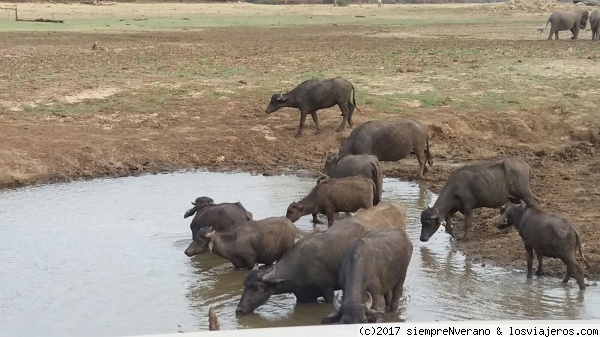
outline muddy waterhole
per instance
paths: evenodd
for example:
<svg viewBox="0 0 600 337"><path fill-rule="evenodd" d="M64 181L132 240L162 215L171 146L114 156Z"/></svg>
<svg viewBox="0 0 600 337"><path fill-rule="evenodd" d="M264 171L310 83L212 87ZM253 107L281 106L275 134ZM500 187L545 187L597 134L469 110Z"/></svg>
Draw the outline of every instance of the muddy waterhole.
<svg viewBox="0 0 600 337"><path fill-rule="evenodd" d="M252 315L235 317L235 309L243 289L242 283L247 271L235 271L230 262L214 255L205 255L188 258L183 252L191 241L190 218L183 220L183 215L197 196L211 196L217 203L241 201L256 219L284 215L288 204L306 194L315 183L315 179L292 176L267 176L236 173L180 172L174 173L47 185L0 191L0 336L115 336L199 331L208 329L208 307L215 307L222 329L234 329L318 324L333 308L331 304L296 304L292 294L274 296ZM413 241L414 250L399 312L385 316L384 321L412 321L535 319L600 319L600 288L591 286L581 294L572 279L567 286L560 284L560 278L544 277L526 281L524 272L496 268L476 263L452 248L449 236L440 229L428 243L420 243L420 210L435 201L436 196L423 186L386 177L384 181L384 200L400 199L408 209L407 229ZM313 230L310 215L300 219L296 224L305 233ZM520 244L506 249L523 249Z"/></svg>

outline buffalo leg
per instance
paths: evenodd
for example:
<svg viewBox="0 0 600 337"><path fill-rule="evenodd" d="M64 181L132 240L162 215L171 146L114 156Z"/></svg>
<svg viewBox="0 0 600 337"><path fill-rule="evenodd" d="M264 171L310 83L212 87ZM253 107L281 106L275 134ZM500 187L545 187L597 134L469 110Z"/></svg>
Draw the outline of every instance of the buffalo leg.
<svg viewBox="0 0 600 337"><path fill-rule="evenodd" d="M333 207L326 207L326 214L328 221L328 227L330 227L333 225L335 218L335 211Z"/></svg>
<svg viewBox="0 0 600 337"><path fill-rule="evenodd" d="M426 163L424 151L416 151L416 155L419 165L419 179L423 179L424 175L424 174L426 171L426 167L425 165Z"/></svg>
<svg viewBox="0 0 600 337"><path fill-rule="evenodd" d="M303 128L304 128L307 115L307 112L305 111L301 111L301 115L300 119L299 126L298 130L295 136L295 138L298 138L303 135L302 134Z"/></svg>
<svg viewBox="0 0 600 337"><path fill-rule="evenodd" d="M384 294L384 299L386 308L385 309L389 311L391 311L392 305L393 290L390 290Z"/></svg>
<svg viewBox="0 0 600 337"><path fill-rule="evenodd" d="M568 283L569 280L571 276L571 266L569 262L568 264L568 260L563 260L567 268L565 276L561 283Z"/></svg>
<svg viewBox="0 0 600 337"><path fill-rule="evenodd" d="M445 219L446 223L445 228L446 232L449 234L453 237L454 236L454 232L453 228L452 219L450 214L448 214Z"/></svg>
<svg viewBox="0 0 600 337"><path fill-rule="evenodd" d="M342 112L343 119L340 125L336 130L337 132L341 132L344 129L347 122L349 113L347 104L340 104L339 106Z"/></svg>
<svg viewBox="0 0 600 337"><path fill-rule="evenodd" d="M577 281L578 285L580 290L584 290L586 287L584 280L584 275L582 270L578 264L574 261L573 260L573 265L572 269L574 269L573 275Z"/></svg>
<svg viewBox="0 0 600 337"><path fill-rule="evenodd" d="M472 218L472 214L474 212L470 209L465 209L465 215L464 219L465 225L465 232L463 237L463 241L468 241L470 238L471 234Z"/></svg>
<svg viewBox="0 0 600 337"><path fill-rule="evenodd" d="M397 311L399 306L399 302L403 292L404 279L402 279L393 289L392 303L390 309L391 313Z"/></svg>
<svg viewBox="0 0 600 337"><path fill-rule="evenodd" d="M322 222L317 218L318 212L314 212L316 213L312 213L313 221L312 219L313 224L322 224Z"/></svg>
<svg viewBox="0 0 600 337"><path fill-rule="evenodd" d="M354 127L353 126L353 122L352 118L354 110L355 110L355 106L351 103L350 102L348 103L349 109L348 119L347 122L350 128Z"/></svg>
<svg viewBox="0 0 600 337"><path fill-rule="evenodd" d="M536 274L537 275L539 276L544 274L543 267L543 256L538 252L536 252L538 262L538 266Z"/></svg>
<svg viewBox="0 0 600 337"><path fill-rule="evenodd" d="M321 131L318 119L317 113L318 112L314 111L310 113L314 123L315 123L316 129L315 134L319 134Z"/></svg>
<svg viewBox="0 0 600 337"><path fill-rule="evenodd" d="M525 248L527 252L527 274L526 278L529 279L533 278L532 277L532 273L533 257L533 249L531 246L527 245L526 244Z"/></svg>

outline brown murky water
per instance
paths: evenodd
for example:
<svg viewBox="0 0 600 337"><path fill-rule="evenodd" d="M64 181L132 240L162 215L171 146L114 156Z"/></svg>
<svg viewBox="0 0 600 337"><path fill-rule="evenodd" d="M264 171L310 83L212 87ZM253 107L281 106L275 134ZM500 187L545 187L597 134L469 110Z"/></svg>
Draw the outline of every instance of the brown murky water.
<svg viewBox="0 0 600 337"><path fill-rule="evenodd" d="M247 174L186 172L50 185L0 191L0 336L115 336L199 331L207 329L208 305L216 308L222 329L233 329L317 324L332 308L331 304L296 305L294 295L275 295L253 315L236 317L234 311L242 292L242 282L248 271L235 271L228 261L212 255L189 258L182 253L191 240L190 218L184 220L183 215L195 197L209 195L217 202L240 201L258 218L285 214L287 204L309 192L316 179L291 176L254 176ZM433 202L436 196L418 185L393 179L384 179L384 199L400 199L408 208L408 230L415 247L399 312L387 315L385 321L401 321L535 319L600 319L600 289L591 285L582 295L572 281L568 286L560 285L560 279L548 277L526 281L524 273L475 265L462 254L451 249L448 236L441 230L427 244L418 241L420 209ZM308 215L296 223L304 231L312 231L312 224Z"/></svg>

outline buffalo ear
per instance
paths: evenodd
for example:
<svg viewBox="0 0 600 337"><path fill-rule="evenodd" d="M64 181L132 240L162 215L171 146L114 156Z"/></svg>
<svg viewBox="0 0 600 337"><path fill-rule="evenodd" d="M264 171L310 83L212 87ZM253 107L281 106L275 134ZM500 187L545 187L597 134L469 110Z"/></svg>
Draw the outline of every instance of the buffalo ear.
<svg viewBox="0 0 600 337"><path fill-rule="evenodd" d="M194 207L189 209L185 212L184 217L184 219L190 217L188 216L193 216L196 212L196 208Z"/></svg>
<svg viewBox="0 0 600 337"><path fill-rule="evenodd" d="M430 213L430 214L429 218L431 219L435 219L439 218L439 210L438 212L437 208L432 208L428 207L428 210L433 210Z"/></svg>
<svg viewBox="0 0 600 337"><path fill-rule="evenodd" d="M501 205L503 206L499 207L499 214L501 215L505 212L506 208L506 205Z"/></svg>

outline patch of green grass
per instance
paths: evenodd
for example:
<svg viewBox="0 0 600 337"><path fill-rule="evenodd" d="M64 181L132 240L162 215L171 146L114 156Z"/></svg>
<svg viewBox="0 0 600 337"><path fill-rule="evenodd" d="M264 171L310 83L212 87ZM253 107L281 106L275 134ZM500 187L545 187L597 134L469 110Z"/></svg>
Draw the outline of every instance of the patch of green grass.
<svg viewBox="0 0 600 337"><path fill-rule="evenodd" d="M392 26L416 26L433 25L437 26L459 24L463 25L500 24L506 23L506 19L484 15L464 15L464 9L456 10L449 8L435 9L435 13L429 8L419 7L409 8L388 4L385 11L372 9L362 10L361 15L357 15L353 12L346 15L331 14L322 10L324 5L314 5L314 11L304 11L299 13L292 10L283 12L260 8L261 4L244 10L216 12L214 10L202 11L204 4L194 4L190 13L172 8L168 8L163 12L144 14L144 4L136 4L136 15L131 10L132 4L120 3L124 9L116 13L105 15L82 12L63 12L60 7L50 7L41 12L20 11L20 17L24 19L34 19L42 16L51 19L60 19L66 21L62 24L26 22L16 22L13 15L0 15L0 31L102 31L106 32L119 31L178 30L187 30L211 27L244 27L281 26L347 25ZM337 0L341 11L348 4L353 5L350 0ZM260 0L266 3L277 3L279 0ZM170 7L175 5L164 5Z"/></svg>

